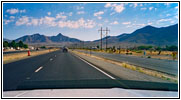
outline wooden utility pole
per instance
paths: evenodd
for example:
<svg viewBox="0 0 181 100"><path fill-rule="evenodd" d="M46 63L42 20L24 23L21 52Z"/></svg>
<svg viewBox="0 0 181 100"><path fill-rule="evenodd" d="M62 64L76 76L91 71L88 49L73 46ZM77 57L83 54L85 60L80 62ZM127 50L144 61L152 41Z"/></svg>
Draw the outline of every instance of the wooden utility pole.
<svg viewBox="0 0 181 100"><path fill-rule="evenodd" d="M99 32L100 30L101 33L101 51L102 49L102 30L103 32L102 28L101 26L101 29L97 31Z"/></svg>
<svg viewBox="0 0 181 100"><path fill-rule="evenodd" d="M101 44L101 51L102 49L102 32L105 31L106 31L106 50L107 52L107 47L108 43L107 38L108 32L110 32L110 29L109 31L107 27L106 26L106 30L103 30L101 26L101 29L97 31L99 32L100 30L101 34L101 42L100 40Z"/></svg>
<svg viewBox="0 0 181 100"><path fill-rule="evenodd" d="M107 26L105 32L106 30L106 50L107 52L107 47L108 43L107 38L108 31L110 32L110 30L108 30L108 29Z"/></svg>

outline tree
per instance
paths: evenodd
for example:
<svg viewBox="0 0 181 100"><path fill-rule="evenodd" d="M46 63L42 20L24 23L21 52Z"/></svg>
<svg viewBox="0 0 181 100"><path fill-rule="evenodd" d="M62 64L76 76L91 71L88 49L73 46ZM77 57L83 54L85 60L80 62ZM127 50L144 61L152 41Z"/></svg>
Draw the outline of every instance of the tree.
<svg viewBox="0 0 181 100"><path fill-rule="evenodd" d="M6 41L3 42L3 47L8 47L9 45L10 44Z"/></svg>
<svg viewBox="0 0 181 100"><path fill-rule="evenodd" d="M19 41L18 44L20 48L21 46L21 49L24 45L22 41Z"/></svg>
<svg viewBox="0 0 181 100"><path fill-rule="evenodd" d="M29 45L25 44L23 46L25 49L29 47L27 46Z"/></svg>
<svg viewBox="0 0 181 100"><path fill-rule="evenodd" d="M17 46L16 42L14 40L10 43L10 47L16 48Z"/></svg>

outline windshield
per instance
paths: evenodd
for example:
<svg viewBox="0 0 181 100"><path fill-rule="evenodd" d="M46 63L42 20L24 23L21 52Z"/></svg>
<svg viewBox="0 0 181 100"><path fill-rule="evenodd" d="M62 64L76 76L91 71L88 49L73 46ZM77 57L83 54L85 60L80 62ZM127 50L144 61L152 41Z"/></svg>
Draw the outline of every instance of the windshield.
<svg viewBox="0 0 181 100"><path fill-rule="evenodd" d="M32 3L28 2L24 3L11 3L3 2L3 49L3 71L2 75L3 79L3 91L5 92L10 91L48 89L61 89L104 88L118 88L129 89L171 91L178 91L178 58L179 60L178 51L178 2L173 2L166 3L160 2L116 2L112 3L106 2L95 3L87 2L80 2L64 3L66 2L46 3L43 2L39 3Z"/></svg>

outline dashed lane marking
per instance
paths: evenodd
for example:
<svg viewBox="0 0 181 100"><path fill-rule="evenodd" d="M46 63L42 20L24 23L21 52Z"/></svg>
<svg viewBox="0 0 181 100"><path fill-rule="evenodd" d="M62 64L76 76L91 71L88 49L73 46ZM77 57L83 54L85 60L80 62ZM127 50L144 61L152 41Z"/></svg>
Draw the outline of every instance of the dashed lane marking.
<svg viewBox="0 0 181 100"><path fill-rule="evenodd" d="M34 71L36 72L40 71L43 67L42 66L40 67L36 70Z"/></svg>

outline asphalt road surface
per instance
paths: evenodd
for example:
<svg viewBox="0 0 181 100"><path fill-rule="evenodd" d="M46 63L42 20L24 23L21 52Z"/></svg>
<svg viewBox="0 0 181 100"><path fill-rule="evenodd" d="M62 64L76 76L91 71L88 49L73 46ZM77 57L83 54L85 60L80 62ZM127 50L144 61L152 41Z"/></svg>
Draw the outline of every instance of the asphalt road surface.
<svg viewBox="0 0 181 100"><path fill-rule="evenodd" d="M135 56L126 55L120 54L116 54L104 53L91 51L91 54L97 56L103 57L109 59L122 62L126 62L134 65L140 66L142 67L151 69L166 73L174 75L176 75L177 77L178 73L178 61L168 60L164 60L149 58L143 58ZM79 51L90 54L90 52L89 51L79 50L77 51Z"/></svg>
<svg viewBox="0 0 181 100"><path fill-rule="evenodd" d="M61 50L57 51L46 54L41 55L18 61L6 64L3 65L3 90L15 90L19 84L20 85L23 81L28 80L39 80L37 81L44 80L72 80L91 79L112 79L100 71L83 61L77 57L70 53L63 53Z"/></svg>

